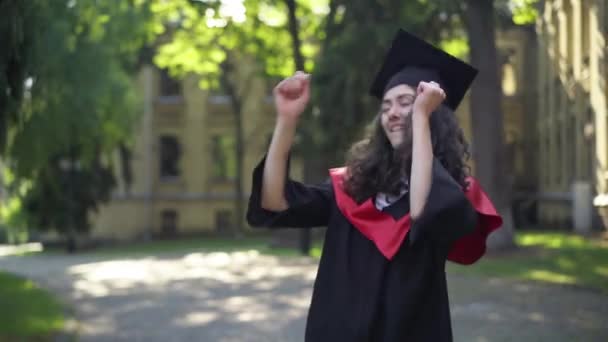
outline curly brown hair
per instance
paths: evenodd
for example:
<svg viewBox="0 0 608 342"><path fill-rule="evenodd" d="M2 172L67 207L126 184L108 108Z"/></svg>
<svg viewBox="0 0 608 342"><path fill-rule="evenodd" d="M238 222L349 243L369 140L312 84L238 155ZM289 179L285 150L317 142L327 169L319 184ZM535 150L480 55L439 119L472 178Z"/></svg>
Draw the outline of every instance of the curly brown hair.
<svg viewBox="0 0 608 342"><path fill-rule="evenodd" d="M409 178L409 174L411 167L412 145L411 114L406 121L405 138L400 146L394 150L386 136L381 123L380 115L377 115L369 129L366 138L354 144L349 151L346 164L347 170L344 186L346 192L359 203L364 201L380 192L397 195L401 186L401 182L404 176ZM449 173L465 190L468 185L465 178L470 174L470 169L467 163L470 157L469 146L452 110L442 104L431 116L430 123L433 154Z"/></svg>

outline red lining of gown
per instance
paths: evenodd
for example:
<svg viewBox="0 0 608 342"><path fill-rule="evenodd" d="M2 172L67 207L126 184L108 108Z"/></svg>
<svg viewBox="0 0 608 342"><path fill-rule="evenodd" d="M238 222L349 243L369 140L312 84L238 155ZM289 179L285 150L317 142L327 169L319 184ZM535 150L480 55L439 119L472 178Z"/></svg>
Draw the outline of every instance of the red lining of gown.
<svg viewBox="0 0 608 342"><path fill-rule="evenodd" d="M381 211L376 208L371 198L358 205L343 189L343 177L346 167L330 169L330 174L338 207L342 213L352 224L356 228L376 245L379 250L387 259L391 260L400 248L411 227L411 219L409 213L397 220L387 213ZM462 264L471 264L477 261L485 254L487 236L502 225L502 219L485 193L474 178L468 177L469 186L465 194L479 215L478 224L473 232L455 241L452 246L448 255L448 260Z"/></svg>

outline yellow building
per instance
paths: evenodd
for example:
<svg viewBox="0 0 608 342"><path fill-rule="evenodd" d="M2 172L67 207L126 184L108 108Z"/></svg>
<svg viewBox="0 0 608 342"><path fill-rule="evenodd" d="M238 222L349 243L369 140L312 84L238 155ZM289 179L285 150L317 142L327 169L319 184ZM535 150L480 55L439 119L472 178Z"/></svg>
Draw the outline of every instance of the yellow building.
<svg viewBox="0 0 608 342"><path fill-rule="evenodd" d="M572 225L574 198L579 196L581 208L583 217L592 215L591 205L586 215L584 210L593 195L597 204L602 204L608 190L608 137L607 104L608 90L606 86L607 72L606 40L608 29L608 0L558 0L544 2L537 21L538 53L537 89L538 99L538 148L539 218L542 222L568 226ZM582 194L572 189L583 189ZM585 185L590 191L585 194Z"/></svg>
<svg viewBox="0 0 608 342"><path fill-rule="evenodd" d="M538 143L537 139L536 120L537 116L536 71L537 41L533 26L513 26L496 32L496 38L501 67L503 96L502 100L504 139L505 137L506 167L504 173L507 177L512 190L511 202L513 207L514 223L517 228L525 227L535 223L536 217L534 213L536 194L538 190L538 173L536 147Z"/></svg>
<svg viewBox="0 0 608 342"><path fill-rule="evenodd" d="M228 98L200 90L196 77L189 77L181 82L175 82L164 72L147 65L139 72L138 88L142 90L143 106L144 110L135 134L135 143L131 153L132 184L126 184L118 167L115 172L118 183L110 203L101 207L100 211L91 217L93 225L91 237L95 239L131 239L149 236L173 236L230 230L236 226L234 211L236 197L234 189L235 172L233 112ZM256 71L240 62L241 68L235 78L249 81L247 89L238 89L244 96L243 102L244 170L243 187L245 195L249 193L251 171L265 151L273 128L275 114L265 81L249 77ZM291 172L298 178L299 162L295 160ZM116 151L116 166L120 165L120 153Z"/></svg>

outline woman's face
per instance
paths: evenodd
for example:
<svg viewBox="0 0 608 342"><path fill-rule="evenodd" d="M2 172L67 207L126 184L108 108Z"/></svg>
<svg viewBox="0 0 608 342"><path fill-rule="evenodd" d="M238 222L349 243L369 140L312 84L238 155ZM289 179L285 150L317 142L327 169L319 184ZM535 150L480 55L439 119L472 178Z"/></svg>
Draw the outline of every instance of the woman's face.
<svg viewBox="0 0 608 342"><path fill-rule="evenodd" d="M411 114L416 93L413 87L406 85L398 85L388 90L384 96L382 103L380 112L381 118L381 124L385 133L393 148L395 148L403 143L405 136L410 135L411 127L409 115Z"/></svg>

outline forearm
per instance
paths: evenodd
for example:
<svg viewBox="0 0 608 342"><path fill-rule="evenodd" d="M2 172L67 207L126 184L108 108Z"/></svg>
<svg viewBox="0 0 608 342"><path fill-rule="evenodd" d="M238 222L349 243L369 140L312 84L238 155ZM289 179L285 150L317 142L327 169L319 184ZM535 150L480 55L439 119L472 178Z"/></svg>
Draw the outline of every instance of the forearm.
<svg viewBox="0 0 608 342"><path fill-rule="evenodd" d="M432 177L433 154L430 127L430 122L428 116L413 113L412 123L413 134L412 161L410 177L410 215L414 220L421 216L424 209L431 186Z"/></svg>
<svg viewBox="0 0 608 342"><path fill-rule="evenodd" d="M288 120L283 120L279 118L276 124L267 156L264 167L262 191L262 208L272 211L280 211L288 209L288 203L284 196L284 192L289 152L293 143L296 127L296 123Z"/></svg>

